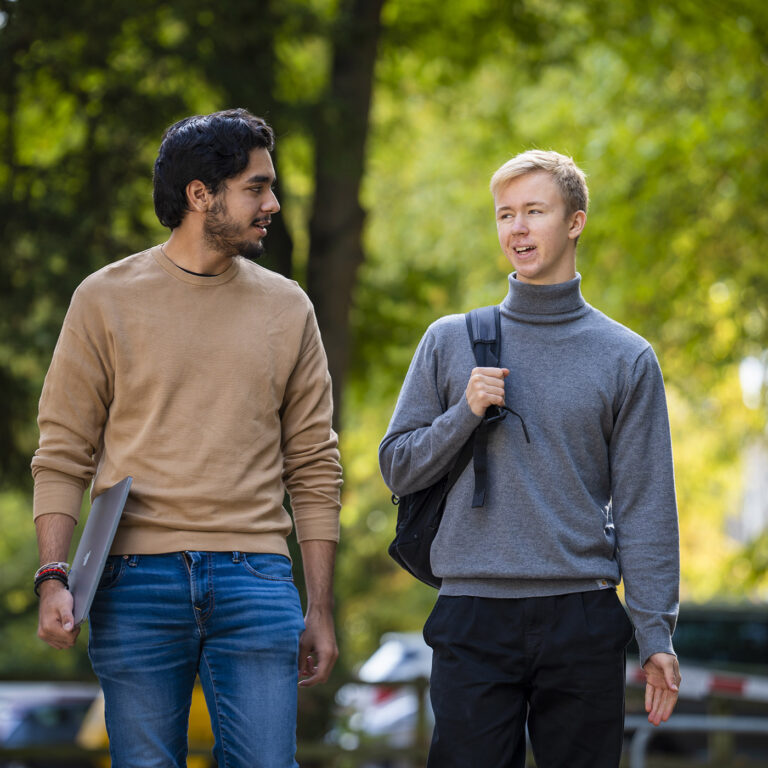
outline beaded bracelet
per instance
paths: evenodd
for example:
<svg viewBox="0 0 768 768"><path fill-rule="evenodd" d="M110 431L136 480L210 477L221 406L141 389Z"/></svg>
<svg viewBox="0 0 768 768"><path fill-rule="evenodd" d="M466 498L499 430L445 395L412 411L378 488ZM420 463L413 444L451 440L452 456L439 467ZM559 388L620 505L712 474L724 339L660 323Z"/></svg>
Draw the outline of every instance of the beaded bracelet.
<svg viewBox="0 0 768 768"><path fill-rule="evenodd" d="M43 565L36 571L34 579L34 592L39 598L39 587L44 581L51 580L57 580L63 583L66 589L68 586L68 572L69 564L64 562L54 562Z"/></svg>
<svg viewBox="0 0 768 768"><path fill-rule="evenodd" d="M70 564L65 562L57 561L58 562L53 562L42 565L36 572L34 576L35 580L44 572L50 570L54 570L59 571L65 574L67 573L70 567Z"/></svg>
<svg viewBox="0 0 768 768"><path fill-rule="evenodd" d="M39 588L42 583L49 580L57 580L63 583L66 589L68 586L68 579L67 575L58 571L51 571L41 575L35 580L34 587L35 595L40 596Z"/></svg>

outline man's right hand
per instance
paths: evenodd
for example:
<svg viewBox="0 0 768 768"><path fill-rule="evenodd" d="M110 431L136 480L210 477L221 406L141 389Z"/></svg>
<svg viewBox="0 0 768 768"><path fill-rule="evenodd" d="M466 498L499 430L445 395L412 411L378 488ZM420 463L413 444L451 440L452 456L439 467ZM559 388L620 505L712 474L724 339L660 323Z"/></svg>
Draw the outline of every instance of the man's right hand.
<svg viewBox="0 0 768 768"><path fill-rule="evenodd" d="M509 373L509 368L476 367L472 371L465 393L468 404L472 412L477 416L484 416L487 408L492 405L505 405L505 399L504 380Z"/></svg>
<svg viewBox="0 0 768 768"><path fill-rule="evenodd" d="M42 583L39 588L40 595L38 637L54 648L59 649L73 647L81 629L74 624L73 609L73 597L60 581L51 579Z"/></svg>

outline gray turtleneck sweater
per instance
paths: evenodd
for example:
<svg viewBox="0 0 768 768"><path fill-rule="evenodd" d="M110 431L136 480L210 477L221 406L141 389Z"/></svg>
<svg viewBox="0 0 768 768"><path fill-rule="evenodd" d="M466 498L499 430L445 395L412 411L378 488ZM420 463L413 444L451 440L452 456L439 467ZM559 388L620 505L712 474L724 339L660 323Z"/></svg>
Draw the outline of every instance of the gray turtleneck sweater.
<svg viewBox="0 0 768 768"><path fill-rule="evenodd" d="M523 283L511 276L509 293L501 305L502 366L511 370L505 382L506 405L521 415L531 436L528 444L518 419L511 415L489 429L487 487L484 508L471 509L474 475L471 461L451 491L431 556L434 573L443 579L441 594L510 598L552 595L615 587L623 577L627 607L635 627L642 663L654 652L673 652L671 638L678 610L679 542L670 435L662 375L652 348L644 339L585 303L580 291L580 276L564 284L540 286ZM447 472L480 420L470 409L464 393L475 362L463 315L450 315L430 325L413 358L379 454L382 475L390 490L400 495L428 487Z"/></svg>

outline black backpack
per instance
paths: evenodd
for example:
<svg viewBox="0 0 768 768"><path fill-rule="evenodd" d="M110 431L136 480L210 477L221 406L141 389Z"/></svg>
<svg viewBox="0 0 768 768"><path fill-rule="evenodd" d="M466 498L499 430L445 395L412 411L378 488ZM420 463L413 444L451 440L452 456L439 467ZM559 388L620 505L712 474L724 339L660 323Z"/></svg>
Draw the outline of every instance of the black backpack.
<svg viewBox="0 0 768 768"><path fill-rule="evenodd" d="M393 494L392 501L398 508L395 537L388 548L389 555L404 569L423 582L436 588L440 587L441 579L433 574L430 562L431 546L440 524L448 493L469 462L470 458L474 459L475 482L472 508L482 507L484 503L487 471L487 438L489 426L503 419L509 411L520 418L526 441L531 442L521 416L507 407L492 406L487 409L484 419L464 445L449 472L430 487L399 497ZM496 305L473 310L465 315L469 335L478 367L500 367L500 308Z"/></svg>

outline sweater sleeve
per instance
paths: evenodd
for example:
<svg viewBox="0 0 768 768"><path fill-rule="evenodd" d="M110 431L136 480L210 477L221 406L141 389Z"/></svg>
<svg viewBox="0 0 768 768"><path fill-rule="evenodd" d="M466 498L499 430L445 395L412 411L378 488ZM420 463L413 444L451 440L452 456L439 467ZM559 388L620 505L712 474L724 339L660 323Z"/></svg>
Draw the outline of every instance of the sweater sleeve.
<svg viewBox="0 0 768 768"><path fill-rule="evenodd" d="M331 383L325 352L312 308L308 312L300 350L296 364L288 380L280 413L282 426L283 480L290 496L298 541L315 540L339 541L340 488L342 483L337 436L332 427L332 404Z"/></svg>
<svg viewBox="0 0 768 768"><path fill-rule="evenodd" d="M482 419L471 412L463 390L453 403L444 402L443 388L439 380L440 350L434 329L430 328L422 339L411 362L386 434L380 443L379 460L382 476L389 489L400 496L429 487L447 473L460 450ZM467 370L467 382L471 371L471 365Z"/></svg>
<svg viewBox="0 0 768 768"><path fill-rule="evenodd" d="M113 391L113 365L111 344L97 307L89 300L87 290L81 286L74 294L60 334L44 384L40 400L38 421L40 442L31 464L34 481L34 517L52 513L64 513L78 520L84 490L88 487L94 474L102 433Z"/></svg>
<svg viewBox="0 0 768 768"><path fill-rule="evenodd" d="M648 347L638 358L615 423L610 445L612 508L620 564L625 587L626 603L635 626L642 665L655 652L673 653L672 638L679 606L679 537L670 432L662 374L652 349Z"/></svg>

